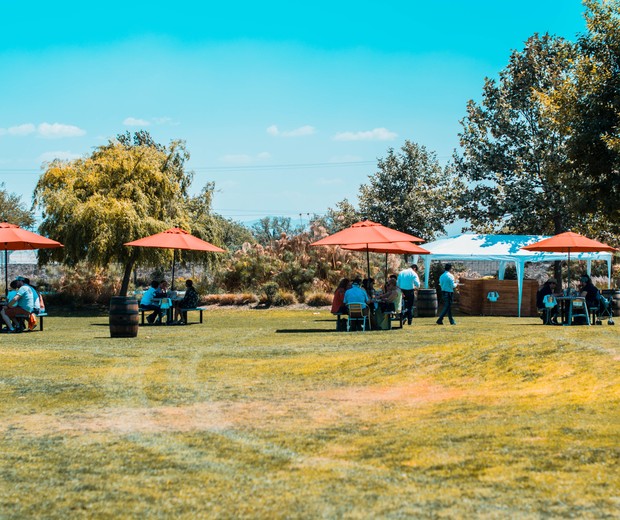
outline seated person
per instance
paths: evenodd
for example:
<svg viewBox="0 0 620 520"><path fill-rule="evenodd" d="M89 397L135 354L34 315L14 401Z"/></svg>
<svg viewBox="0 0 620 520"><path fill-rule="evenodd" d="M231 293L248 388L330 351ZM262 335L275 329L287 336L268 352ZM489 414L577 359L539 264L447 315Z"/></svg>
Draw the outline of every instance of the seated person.
<svg viewBox="0 0 620 520"><path fill-rule="evenodd" d="M332 303L331 312L333 314L339 313L346 314L347 310L346 305L344 305L344 297L346 290L350 287L350 282L348 278L343 278L338 285L335 291Z"/></svg>
<svg viewBox="0 0 620 520"><path fill-rule="evenodd" d="M173 323L178 324L186 324L183 320L183 314L182 309L193 309L197 307L199 303L199 296L193 285L193 281L189 279L185 282L186 289L184 298L174 302L174 319Z"/></svg>
<svg viewBox="0 0 620 520"><path fill-rule="evenodd" d="M42 303L42 299L36 287L32 285L29 278L19 276L15 279L23 281L25 286L29 287L33 294L33 313L38 315L40 313L45 311L44 305Z"/></svg>
<svg viewBox="0 0 620 520"><path fill-rule="evenodd" d="M389 313L395 312L400 305L402 295L401 290L397 287L397 278L389 278L388 282L386 286L386 290L378 299L378 307L376 310L376 320L377 328L384 330L388 330L390 327L390 322Z"/></svg>
<svg viewBox="0 0 620 520"><path fill-rule="evenodd" d="M158 323L161 323L161 316L162 312L159 305L153 301L156 297L157 290L159 286L159 282L153 280L150 286L144 293L140 302L140 310L153 310L154 312L147 317L148 323L153 324L156 319Z"/></svg>
<svg viewBox="0 0 620 520"><path fill-rule="evenodd" d="M162 280L159 284L155 294L155 298L164 298L168 297L168 283L164 280Z"/></svg>
<svg viewBox="0 0 620 520"><path fill-rule="evenodd" d="M375 297L374 280L373 278L365 278L362 282L362 287L366 292L369 298L369 299L373 299Z"/></svg>
<svg viewBox="0 0 620 520"><path fill-rule="evenodd" d="M2 318L8 328L8 332L11 333L15 332L18 327L18 323L16 319L17 315L31 314L33 310L34 304L33 292L31 291L30 287L24 284L23 280L16 280L16 285L17 291L15 295L0 312Z"/></svg>
<svg viewBox="0 0 620 520"><path fill-rule="evenodd" d="M9 302L12 300L17 293L17 280L14 280L9 283L10 289L7 295L6 301Z"/></svg>
<svg viewBox="0 0 620 520"><path fill-rule="evenodd" d="M361 288L361 280L359 277L352 281L352 285L345 293L343 303L347 306L352 303L357 303L362 305L363 313L368 316L368 309L369 299L367 294L365 290Z"/></svg>
<svg viewBox="0 0 620 520"><path fill-rule="evenodd" d="M557 324L558 309L557 300L554 307L548 309L545 304L545 296L552 296L554 295L557 283L554 279L548 279L537 292L536 297L536 303L537 307L541 312L541 318L545 324Z"/></svg>
<svg viewBox="0 0 620 520"><path fill-rule="evenodd" d="M579 292L580 296L585 297L586 303L588 309L597 309L599 304L599 289L593 284L591 279L589 275L585 274L580 277L580 281Z"/></svg>

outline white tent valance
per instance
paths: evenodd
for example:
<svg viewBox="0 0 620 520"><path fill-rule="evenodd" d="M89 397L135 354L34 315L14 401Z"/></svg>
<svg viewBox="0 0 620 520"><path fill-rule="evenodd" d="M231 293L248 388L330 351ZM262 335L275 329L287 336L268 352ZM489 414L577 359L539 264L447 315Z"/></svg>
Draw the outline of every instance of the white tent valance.
<svg viewBox="0 0 620 520"><path fill-rule="evenodd" d="M502 279L506 263L514 262L516 267L518 290L518 300L519 316L521 310L522 292L525 262L548 262L568 259L568 253L542 252L534 252L522 250L522 247L539 241L549 237L540 235L495 235L473 234L461 234L423 244L423 247L432 253L424 256L425 270L425 287L428 287L430 264L433 260L438 261L474 261L487 260L500 262L500 279ZM571 252L570 260L587 260L587 269L590 274L591 260L602 260L607 262L609 282L611 285L611 272L612 254L603 252L577 253Z"/></svg>

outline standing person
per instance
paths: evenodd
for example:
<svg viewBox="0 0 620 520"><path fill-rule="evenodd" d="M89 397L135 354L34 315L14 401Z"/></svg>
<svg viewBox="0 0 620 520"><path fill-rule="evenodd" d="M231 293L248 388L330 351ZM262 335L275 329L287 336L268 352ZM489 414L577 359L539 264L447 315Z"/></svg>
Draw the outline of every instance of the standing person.
<svg viewBox="0 0 620 520"><path fill-rule="evenodd" d="M455 278L451 273L452 265L448 263L444 267L444 272L440 277L439 282L444 302L444 307L436 323L439 325L443 325L443 318L447 315L451 325L455 325L456 323L453 318L452 313L452 305L455 286Z"/></svg>
<svg viewBox="0 0 620 520"><path fill-rule="evenodd" d="M33 293L30 288L30 287L24 284L23 280L16 280L17 293L0 312L1 316L8 328L7 332L11 333L16 332L14 320L18 314L32 314L34 302Z"/></svg>
<svg viewBox="0 0 620 520"><path fill-rule="evenodd" d="M419 267L413 262L410 267L403 270L399 273L397 280L397 285L403 294L404 307L402 315L402 320L407 319L408 326L412 324L414 303L415 295L414 290L420 287L420 281L417 272Z"/></svg>
<svg viewBox="0 0 620 520"><path fill-rule="evenodd" d="M196 290L193 286L193 281L189 279L185 281L186 290L183 299L174 302L174 324L186 324L183 318L184 318L182 309L195 309L198 305L200 298Z"/></svg>
<svg viewBox="0 0 620 520"><path fill-rule="evenodd" d="M151 283L149 288L144 293L140 302L140 310L153 310L154 312L147 317L148 324L153 324L157 318L159 323L161 320L161 310L159 305L154 302L159 286L159 282L154 280Z"/></svg>

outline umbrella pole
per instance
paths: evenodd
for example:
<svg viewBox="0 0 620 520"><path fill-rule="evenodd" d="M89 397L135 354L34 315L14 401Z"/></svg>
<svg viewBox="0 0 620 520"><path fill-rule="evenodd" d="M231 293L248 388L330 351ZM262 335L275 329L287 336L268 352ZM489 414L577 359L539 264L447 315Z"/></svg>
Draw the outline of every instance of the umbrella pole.
<svg viewBox="0 0 620 520"><path fill-rule="evenodd" d="M5 297L9 296L8 295L8 251L9 250L5 249Z"/></svg>
<svg viewBox="0 0 620 520"><path fill-rule="evenodd" d="M384 283L387 284L388 274L388 253L386 253L385 256L385 272Z"/></svg>
<svg viewBox="0 0 620 520"><path fill-rule="evenodd" d="M177 249L173 249L173 254L172 273L171 286L171 290L174 290L175 272L176 251L176 250Z"/></svg>
<svg viewBox="0 0 620 520"><path fill-rule="evenodd" d="M567 294L570 295L570 269L570 248L568 248L567 267Z"/></svg>
<svg viewBox="0 0 620 520"><path fill-rule="evenodd" d="M370 271L369 251L368 245L367 243L367 250L366 248L367 256L367 266L368 278L370 279L371 276Z"/></svg>

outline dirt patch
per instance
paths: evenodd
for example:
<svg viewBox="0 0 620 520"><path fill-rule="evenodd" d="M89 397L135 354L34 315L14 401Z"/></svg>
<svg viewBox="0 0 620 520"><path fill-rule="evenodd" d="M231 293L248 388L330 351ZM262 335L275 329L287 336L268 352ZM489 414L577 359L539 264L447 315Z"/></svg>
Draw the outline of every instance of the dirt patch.
<svg viewBox="0 0 620 520"><path fill-rule="evenodd" d="M310 430L348 422L359 422L376 418L376 404L389 403L409 407L419 407L437 402L460 398L465 392L424 382L402 386L341 388L316 392L307 392L293 397L287 396L279 399L236 402L215 401L179 406L164 406L86 410L80 413L58 414L31 414L13 417L0 426L0 432L18 431L37 436L54 434L75 435L86 433L114 433L118 434L205 431L214 432L243 427L255 429L270 428Z"/></svg>

